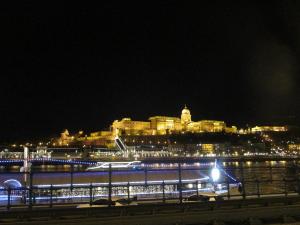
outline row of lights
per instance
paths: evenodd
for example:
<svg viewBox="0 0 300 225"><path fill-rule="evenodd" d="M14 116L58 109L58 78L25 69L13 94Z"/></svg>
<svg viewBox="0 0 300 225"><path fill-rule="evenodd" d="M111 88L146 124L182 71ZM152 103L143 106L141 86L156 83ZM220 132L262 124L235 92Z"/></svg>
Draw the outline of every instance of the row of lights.
<svg viewBox="0 0 300 225"><path fill-rule="evenodd" d="M45 161L62 163L73 164L88 165L92 165L96 164L96 162L92 162L78 161L65 160L55 159L47 159L42 158L38 159L29 160L30 162L34 162L41 161L45 162ZM0 160L0 164L3 163L20 163L24 161L25 160Z"/></svg>
<svg viewBox="0 0 300 225"><path fill-rule="evenodd" d="M31 147L35 146L35 144L31 143L27 143L23 144L13 144L10 146L15 148L16 147ZM47 146L51 144L51 142L44 142L46 143L42 142L39 142L37 145L40 146L45 145ZM55 146L55 143L52 144Z"/></svg>
<svg viewBox="0 0 300 225"><path fill-rule="evenodd" d="M128 142L136 143L134 142L146 143L146 141L142 140L141 141L137 141L134 139L131 141L126 139L123 141ZM158 144L162 143L167 144L167 141L162 142L158 141L157 140L157 144ZM154 142L150 141L147 143L151 144ZM176 144L176 141L173 143Z"/></svg>

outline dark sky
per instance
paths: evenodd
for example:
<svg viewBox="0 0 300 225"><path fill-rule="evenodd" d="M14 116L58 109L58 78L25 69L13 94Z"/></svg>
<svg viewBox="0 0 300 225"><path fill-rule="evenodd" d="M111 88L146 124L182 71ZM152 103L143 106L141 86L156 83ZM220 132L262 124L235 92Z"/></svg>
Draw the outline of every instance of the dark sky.
<svg viewBox="0 0 300 225"><path fill-rule="evenodd" d="M282 123L299 124L300 100L299 84L300 34L300 1L253 1L249 2L209 1L193 5L184 1L169 1L134 3L110 1L96 5L90 5L70 3L66 4L26 3L10 5L1 7L0 36L1 45L0 128L0 141L4 142L21 139L32 139L57 134L63 129L93 131L108 127L114 119L125 117L147 121L148 116L159 115L179 116L185 103L190 108L195 121L203 119L215 119L224 120L230 125Z"/></svg>

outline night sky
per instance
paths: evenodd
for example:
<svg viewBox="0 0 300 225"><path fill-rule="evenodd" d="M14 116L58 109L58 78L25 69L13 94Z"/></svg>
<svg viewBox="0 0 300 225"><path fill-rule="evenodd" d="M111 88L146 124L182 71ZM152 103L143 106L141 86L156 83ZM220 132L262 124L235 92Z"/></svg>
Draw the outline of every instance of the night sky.
<svg viewBox="0 0 300 225"><path fill-rule="evenodd" d="M66 127L71 133L79 130L96 131L108 127L113 120L128 117L139 120L147 120L149 116L158 115L180 116L181 111L185 104L190 108L193 120L210 119L225 120L228 125L244 126L255 124L300 124L299 62L300 58L300 1L255 1L230 3L230 1L200 1L196 6L182 1L169 1L134 3L110 1L96 5L89 5L72 3L64 4L26 3L2 6L0 10L1 47L0 126L0 142L7 142L45 137L57 135Z"/></svg>

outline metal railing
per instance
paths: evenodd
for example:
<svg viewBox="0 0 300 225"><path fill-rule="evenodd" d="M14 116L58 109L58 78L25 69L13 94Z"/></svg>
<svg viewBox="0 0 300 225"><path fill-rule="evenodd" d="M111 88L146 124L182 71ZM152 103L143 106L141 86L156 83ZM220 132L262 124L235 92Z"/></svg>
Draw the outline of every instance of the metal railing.
<svg viewBox="0 0 300 225"><path fill-rule="evenodd" d="M85 203L93 205L95 199L102 198L106 198L110 207L112 200L115 196L121 198L126 198L129 200L136 196L138 201L152 201L165 203L168 202L177 202L181 204L188 202L190 196L204 196L205 188L214 187L217 192L218 189L228 190L224 193L220 194L221 198L216 198L217 201L223 201L235 199L262 198L266 196L280 196L287 197L293 195L300 195L300 181L298 177L298 166L295 170L293 178L273 179L272 172L274 168L265 167L271 170L270 179L246 179L244 175L244 169L242 165L239 170L241 175L240 180L234 183L229 177L218 182L213 182L210 180L201 180L187 181L183 179L182 174L183 170L180 163L178 163L178 178L175 183L165 180L152 182L147 179L147 170L145 170L145 180L142 182L128 182L116 183L112 182L112 176L114 171L110 167L107 173L108 178L108 182L104 183L96 183L91 182L87 185L73 183L74 173L73 167L70 172L71 181L69 185L59 185L55 184L43 185L34 185L35 172L21 173L17 173L21 176L27 175L29 181L26 186L18 187L0 187L0 208L9 210L14 207L18 207L29 208L42 206L51 208L57 205L68 204L76 205ZM203 197L203 201L208 200Z"/></svg>
<svg viewBox="0 0 300 225"><path fill-rule="evenodd" d="M213 185L217 187L222 186L227 192L220 194L221 198L217 198L214 200L246 199L251 198L260 198L268 196L281 196L300 195L300 179L285 179L281 180L244 180L237 189L239 190L233 192L231 188L232 183L228 182L220 182L216 183L206 182L195 182L192 187L187 188L185 183L170 183L163 181L161 183L151 184L145 184L145 188L151 189L148 193L138 194L140 193L134 194L132 190L136 188L143 189L141 185L129 182L121 185L115 185L111 183L107 184L94 184L92 183L88 186L73 186L63 187L56 185L51 185L43 187L38 187L0 188L1 198L2 203L0 207L8 209L8 210L16 206L24 206L30 209L34 206L47 206L51 208L56 205L67 204L80 204L87 203L93 206L93 201L98 198L104 198L108 199L108 204L116 196L130 200L135 196L138 196L137 201L153 201L166 203L168 201L172 201L177 200L177 203L184 204L184 202L189 200L189 196L207 196L207 194L203 193L203 189L198 189L199 185L203 187ZM268 185L273 185L277 184L276 189L272 191L263 191ZM167 189L168 186L175 186L174 190ZM63 195L64 191L66 193L73 193L68 198L67 194ZM101 194L97 193L98 188L102 190ZM123 193L120 193L120 189L122 189ZM119 194L116 195L117 190Z"/></svg>

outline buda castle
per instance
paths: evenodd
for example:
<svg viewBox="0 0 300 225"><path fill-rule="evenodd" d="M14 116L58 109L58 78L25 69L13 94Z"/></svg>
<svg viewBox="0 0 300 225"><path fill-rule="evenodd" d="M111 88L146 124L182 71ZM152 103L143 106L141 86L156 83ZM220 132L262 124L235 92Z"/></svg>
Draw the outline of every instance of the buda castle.
<svg viewBox="0 0 300 225"><path fill-rule="evenodd" d="M206 120L197 121L197 122L192 121L191 111L185 106L181 113L181 117L157 116L150 117L148 121L134 121L129 118L123 118L121 121L115 120L111 126L113 135L163 135L175 133L192 132L192 133L211 132L229 132L233 133L237 132L237 128L233 126L234 127L227 127L224 121Z"/></svg>
<svg viewBox="0 0 300 225"><path fill-rule="evenodd" d="M73 142L79 142L83 144L90 145L100 145L109 146L113 144L115 136L120 136L124 137L129 136L163 136L171 134L197 133L210 132L215 132L236 133L237 129L235 126L227 127L225 122L223 121L208 120L192 121L191 111L185 106L181 113L181 117L157 116L150 117L147 121L136 121L129 118L124 118L120 120L115 120L110 127L108 131L100 131L91 133L89 136L83 135L82 131L75 135L71 137L66 129L62 134L58 141L58 145L67 145Z"/></svg>

